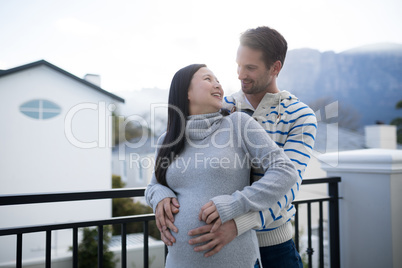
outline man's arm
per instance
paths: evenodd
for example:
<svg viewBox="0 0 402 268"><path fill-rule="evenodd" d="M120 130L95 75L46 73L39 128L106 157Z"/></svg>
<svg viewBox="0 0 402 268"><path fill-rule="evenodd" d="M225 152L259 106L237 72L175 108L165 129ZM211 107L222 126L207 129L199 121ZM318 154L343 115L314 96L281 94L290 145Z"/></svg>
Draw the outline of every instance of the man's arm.
<svg viewBox="0 0 402 268"><path fill-rule="evenodd" d="M244 187L242 190L236 191L230 195L221 195L211 198L216 207L220 217L223 223L250 211L258 211L269 208L276 210L278 200L284 199L282 194L287 192L294 185L298 178L298 174L296 169L287 156L267 134L265 131L255 120L244 113L235 113L230 118L235 125L233 129L235 135L239 140L244 151L249 157L252 165L259 165L262 169L263 175L261 179L252 183L252 185Z"/></svg>
<svg viewBox="0 0 402 268"><path fill-rule="evenodd" d="M283 147L284 152L288 156L295 166L299 175L298 180L288 193L284 194L285 202L279 200L277 204L280 210L266 210L258 212L250 212L234 219L238 230L238 236L251 229L263 229L271 224L281 218L280 212L290 204L296 197L299 192L304 172L311 157L314 145L317 128L317 121L313 111L309 107L302 109L303 113L298 114L293 125L290 129Z"/></svg>
<svg viewBox="0 0 402 268"><path fill-rule="evenodd" d="M202 235L189 240L189 245L194 245L204 243L204 244L196 247L193 249L197 252L210 250L204 254L205 257L209 257L219 252L223 247L234 239L237 235L237 229L233 219L226 222L218 228L218 230L211 234L211 231L213 224L208 224L193 230L190 230L188 234L189 236L193 236Z"/></svg>
<svg viewBox="0 0 402 268"><path fill-rule="evenodd" d="M302 178L309 159L310 159L315 140L317 123L316 118L312 110L309 108L304 110L303 114L299 115L293 126L290 130L283 148L286 153L294 164L298 171L299 175L299 179L289 192L285 194L287 201L290 198L294 199L298 193ZM232 230L227 225L223 224L217 231L211 234L203 232L202 228L198 228L190 231L191 235L199 235L196 240L192 239L195 244L200 243L207 243L201 247L204 250L209 250L208 256L215 254L228 243L233 240L236 236ZM251 229L261 229L267 226L280 216L268 210L264 211L256 212L249 212L234 219L235 226L237 230L237 236ZM280 201L277 206L282 205Z"/></svg>

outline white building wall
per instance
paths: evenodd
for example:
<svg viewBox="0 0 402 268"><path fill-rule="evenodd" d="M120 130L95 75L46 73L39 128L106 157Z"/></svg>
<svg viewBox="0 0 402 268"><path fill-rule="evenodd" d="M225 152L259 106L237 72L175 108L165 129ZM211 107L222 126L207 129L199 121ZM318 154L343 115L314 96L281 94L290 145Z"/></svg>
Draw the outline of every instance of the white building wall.
<svg viewBox="0 0 402 268"><path fill-rule="evenodd" d="M107 108L102 110L102 102L111 103L111 98L81 83L46 66L42 65L37 67L4 76L0 80L0 186L0 194L32 193L107 189L111 189L111 150L109 142L111 130L108 126L108 119L111 113ZM76 220L97 219L111 216L111 200L100 200L98 201L18 206L0 207L0 228L4 227L45 223L52 223ZM45 120L39 120L28 117L19 111L20 105L34 99L45 99L53 102L61 107L61 115ZM23 238L24 243L23 254L24 258L43 256L44 244L44 237L39 234L34 234ZM15 237L0 237L0 262L8 261L15 258ZM71 242L71 235L63 231L57 231L52 234L54 245L66 251ZM66 123L66 118L77 105L87 106L93 109L78 110ZM70 127L75 138L68 139L65 130ZM80 148L77 141L82 141L81 145L93 145L94 148Z"/></svg>
<svg viewBox="0 0 402 268"><path fill-rule="evenodd" d="M365 141L367 148L371 148L397 149L397 130L396 126L392 125L368 125L370 126L365 126Z"/></svg>
<svg viewBox="0 0 402 268"><path fill-rule="evenodd" d="M120 176L125 185L126 188L131 188L146 187L149 183L152 177L154 166L154 153L124 153L121 157L117 151L112 155L113 161L112 166L113 174Z"/></svg>

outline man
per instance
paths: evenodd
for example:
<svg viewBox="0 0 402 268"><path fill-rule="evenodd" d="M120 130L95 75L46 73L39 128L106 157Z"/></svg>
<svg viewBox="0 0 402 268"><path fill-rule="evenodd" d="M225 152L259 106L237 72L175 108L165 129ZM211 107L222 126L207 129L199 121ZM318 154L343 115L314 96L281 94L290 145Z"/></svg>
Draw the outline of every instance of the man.
<svg viewBox="0 0 402 268"><path fill-rule="evenodd" d="M280 91L277 86L276 79L283 66L287 50L287 43L283 36L275 30L268 27L259 27L255 29L250 29L241 35L236 61L238 65L237 71L242 90L229 97L225 97L224 106L230 111L237 111L246 112L257 120L279 147L283 148L298 170L299 180L288 193L283 193L284 199L278 200L277 205L280 209L276 215L271 208L266 211L250 212L221 225L218 230L211 232L212 224L207 225L190 231L189 236L201 235L192 239L188 242L194 245L206 243L195 247L195 251L207 251L204 256L208 257L215 254L236 237L248 230L255 229L259 240L261 259L263 267L302 267L302 262L292 239L292 228L290 220L295 215L295 209L291 203L299 191L304 171L310 158L314 143L317 125L314 113L308 106L301 102L293 95L286 91ZM162 240L168 244L175 241L169 230L177 231L173 223L174 219L171 213L178 213L179 205L176 199L161 201L156 211L157 222L162 234ZM261 175L257 170L253 171L252 180L257 181Z"/></svg>

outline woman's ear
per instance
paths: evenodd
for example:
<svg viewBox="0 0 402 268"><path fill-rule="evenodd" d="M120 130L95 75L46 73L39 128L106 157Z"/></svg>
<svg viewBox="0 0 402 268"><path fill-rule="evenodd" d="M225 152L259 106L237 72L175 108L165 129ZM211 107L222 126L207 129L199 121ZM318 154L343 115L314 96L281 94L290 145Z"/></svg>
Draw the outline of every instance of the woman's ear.
<svg viewBox="0 0 402 268"><path fill-rule="evenodd" d="M191 99L192 94L191 93L191 89L189 88L188 92L187 96L188 94L188 101L192 100Z"/></svg>

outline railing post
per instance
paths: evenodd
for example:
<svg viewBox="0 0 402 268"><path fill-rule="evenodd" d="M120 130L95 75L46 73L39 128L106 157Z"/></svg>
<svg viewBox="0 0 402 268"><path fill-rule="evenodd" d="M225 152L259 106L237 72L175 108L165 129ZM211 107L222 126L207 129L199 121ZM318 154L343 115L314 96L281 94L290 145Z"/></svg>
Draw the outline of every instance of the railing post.
<svg viewBox="0 0 402 268"><path fill-rule="evenodd" d="M49 231L46 231L46 268L51 268L51 230L47 230Z"/></svg>
<svg viewBox="0 0 402 268"><path fill-rule="evenodd" d="M330 267L335 268L340 267L340 250L339 237L340 239L339 230L339 198L338 183L334 182L328 184L328 193L332 198L329 204L329 229L330 238L329 236L330 250Z"/></svg>
<svg viewBox="0 0 402 268"><path fill-rule="evenodd" d="M312 256L314 252L313 248L312 247L312 234L311 217L311 203L307 203L307 212L308 230L308 244L307 251L306 251L308 255L308 267L311 268L312 266Z"/></svg>
<svg viewBox="0 0 402 268"><path fill-rule="evenodd" d="M17 268L21 268L22 266L22 238L23 234L22 233L18 233L17 236L17 244L16 261L16 266Z"/></svg>
<svg viewBox="0 0 402 268"><path fill-rule="evenodd" d="M101 268L103 267L103 227L104 226L100 225L98 227L98 267Z"/></svg>
<svg viewBox="0 0 402 268"><path fill-rule="evenodd" d="M127 266L127 225L128 224L124 223L122 224L121 225L121 252L121 266L122 268L126 268Z"/></svg>
<svg viewBox="0 0 402 268"><path fill-rule="evenodd" d="M294 204L295 210L296 208L296 213L294 222L295 224L295 243L296 249L299 253L300 252L299 239L299 209L298 204Z"/></svg>
<svg viewBox="0 0 402 268"><path fill-rule="evenodd" d="M148 221L144 221L143 225L144 227L144 257L143 255L144 261L144 268L148 268L149 266L149 250L148 235L149 237L148 231L149 233L148 226Z"/></svg>
<svg viewBox="0 0 402 268"><path fill-rule="evenodd" d="M78 228L73 228L73 268L78 268Z"/></svg>
<svg viewBox="0 0 402 268"><path fill-rule="evenodd" d="M324 249L323 240L324 240L323 223L324 219L323 218L323 203L321 200L319 203L319 267L323 268L324 266Z"/></svg>

